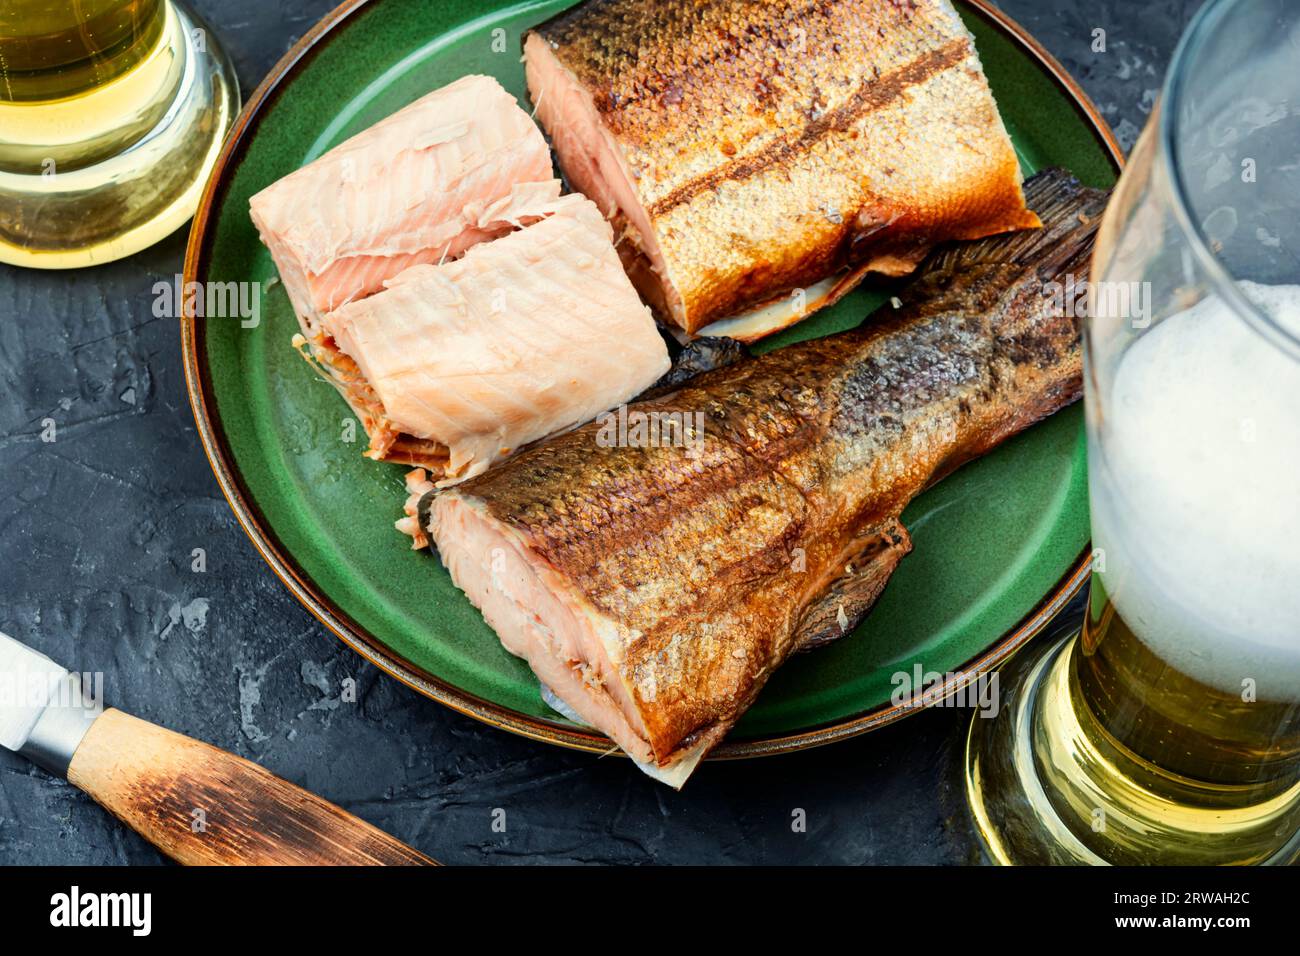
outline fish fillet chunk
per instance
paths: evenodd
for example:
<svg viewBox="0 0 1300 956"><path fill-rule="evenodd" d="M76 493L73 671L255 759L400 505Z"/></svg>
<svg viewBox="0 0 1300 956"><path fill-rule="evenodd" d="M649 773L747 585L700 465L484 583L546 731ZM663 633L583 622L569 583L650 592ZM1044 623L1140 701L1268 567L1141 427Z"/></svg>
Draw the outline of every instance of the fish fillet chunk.
<svg viewBox="0 0 1300 956"><path fill-rule="evenodd" d="M508 230L509 219L493 218L486 211L517 195L520 184L551 182L553 177L549 150L539 129L511 95L492 77L470 75L421 98L257 193L250 201L251 217L274 260L306 335L315 333L322 314L381 290L384 282L410 266L455 258L478 242Z"/></svg>
<svg viewBox="0 0 1300 956"><path fill-rule="evenodd" d="M1024 204L1018 160L990 92L972 38L948 0L833 0L785 4L752 0L590 0L539 26L525 37L524 56L529 93L568 180L613 217L628 273L660 317L691 334L738 313L753 316L709 333L754 339L788 325L848 291L869 270L897 276L911 271L935 243L1033 227L1039 222Z"/></svg>
<svg viewBox="0 0 1300 956"><path fill-rule="evenodd" d="M437 265L415 265L387 282L385 290L323 315L313 356L356 410L370 437L369 457L429 467L442 487L476 475L530 442L586 421L638 394L664 374L669 365L667 350L652 317L625 276L613 247L610 227L592 202L574 194L521 207L528 224L502 237L474 246L461 259Z"/></svg>
<svg viewBox="0 0 1300 956"><path fill-rule="evenodd" d="M633 447L602 442L599 422L541 442L478 478L439 492L418 472L409 476L406 529L430 536L453 580L480 610L508 650L526 659L539 678L579 718L604 732L647 772L677 787L750 705L771 675L791 654L839 639L864 617L912 545L899 517L910 500L935 481L1081 396L1083 375L1078 319L1044 291L1048 282L1085 278L1106 195L1054 170L1032 179L1025 189L1045 228L940 248L900 294L901 307L848 332L797 344L702 374L668 393L628 406L627 416L703 413L703 439L692 449L667 444Z"/></svg>

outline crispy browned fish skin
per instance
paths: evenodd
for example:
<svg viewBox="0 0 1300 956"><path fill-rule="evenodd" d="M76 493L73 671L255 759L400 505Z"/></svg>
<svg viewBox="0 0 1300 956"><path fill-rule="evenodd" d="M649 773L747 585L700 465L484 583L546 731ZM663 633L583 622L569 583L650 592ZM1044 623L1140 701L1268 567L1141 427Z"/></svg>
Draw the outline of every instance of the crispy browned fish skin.
<svg viewBox="0 0 1300 956"><path fill-rule="evenodd" d="M1106 194L1081 188L1067 175L1055 170L1031 180L1026 192L1046 223L1043 230L959 245L937 252L904 292L904 307L850 332L799 344L701 376L675 393L633 406L638 411L706 412L702 452L694 459L681 448L601 447L595 423L548 441L447 493L479 499L618 627L626 657L618 669L631 682L658 764L666 767L695 744L719 741L791 651L836 637L863 616L910 545L897 517L911 498L942 476L1079 397L1082 385L1078 322L1044 294L1044 283L1071 275L1083 280Z"/></svg>
<svg viewBox="0 0 1300 956"><path fill-rule="evenodd" d="M904 275L937 241L977 237L1038 225L1023 204L1018 164L966 31L947 0L824 0L796 3L732 0L589 0L535 30L585 89L625 155L685 309L669 318L689 331L825 278L842 266L872 262L879 272ZM649 302L665 312L644 261L628 268ZM642 242L634 228L619 249L627 254Z"/></svg>

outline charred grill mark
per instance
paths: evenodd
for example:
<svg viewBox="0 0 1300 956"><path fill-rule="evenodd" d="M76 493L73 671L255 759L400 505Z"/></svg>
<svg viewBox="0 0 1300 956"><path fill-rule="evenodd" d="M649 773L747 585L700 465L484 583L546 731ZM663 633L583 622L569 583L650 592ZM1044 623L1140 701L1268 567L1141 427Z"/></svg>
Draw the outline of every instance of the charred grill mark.
<svg viewBox="0 0 1300 956"><path fill-rule="evenodd" d="M685 16L692 17L689 34L708 37L713 41L689 47L685 52L688 59L677 65L671 74L656 69L649 79L634 71L634 90L610 88L595 98L597 108L605 115L655 98L660 101L674 89L682 90L682 78L711 72L720 64L745 58L747 52L757 47L786 52L793 38L790 27L818 22L833 23L843 15L843 8L858 6L858 0L817 0L779 10L771 19L748 21L739 29L732 29L730 16L708 21L708 8L694 0L684 3L662 3L651 23L630 22L625 15L626 0L588 0L535 29L554 48L586 43L597 38L608 38L608 49L588 50L572 64L588 69L587 83L611 70L613 76L622 78L620 64L636 71L644 67L638 49L657 46L661 39L672 41L677 20ZM839 54L838 44L832 44L833 52Z"/></svg>
<svg viewBox="0 0 1300 956"><path fill-rule="evenodd" d="M743 181L773 168L788 164L791 159L831 133L842 133L862 117L886 107L913 86L921 84L961 62L972 54L968 40L959 37L929 52L903 67L874 79L864 80L852 97L843 105L815 120L810 120L797 134L779 139L754 156L728 162L700 177L682 185L648 207L650 218L656 219L705 192L716 189L721 183Z"/></svg>
<svg viewBox="0 0 1300 956"><path fill-rule="evenodd" d="M609 450L627 453L592 458L596 431L589 426L571 435L573 441L560 441L523 452L516 461L525 466L515 482L499 481L493 471L464 484L464 490L487 499L496 517L526 529L533 538L533 546L551 562L582 574L593 569L609 547L626 548L630 542L654 537L706 501L716 499L758 477L755 462L724 441L708 440L697 462L686 458L680 449ZM582 476L580 483L570 480L575 473Z"/></svg>

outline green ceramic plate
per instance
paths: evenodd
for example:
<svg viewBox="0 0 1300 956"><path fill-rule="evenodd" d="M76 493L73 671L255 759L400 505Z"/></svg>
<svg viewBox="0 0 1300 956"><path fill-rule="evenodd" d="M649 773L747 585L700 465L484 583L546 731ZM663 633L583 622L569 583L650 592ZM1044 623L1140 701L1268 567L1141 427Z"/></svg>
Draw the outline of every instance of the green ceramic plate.
<svg viewBox="0 0 1300 956"><path fill-rule="evenodd" d="M569 746L605 750L609 743L560 719L543 705L528 667L503 651L490 629L430 555L411 551L392 526L404 500L400 467L374 464L341 439L348 410L288 346L297 323L278 283L263 297L261 325L247 330L230 318L185 322L184 345L190 392L203 442L233 508L255 544L294 593L344 640L384 669L438 700L507 729ZM851 637L785 665L719 753L732 756L796 749L871 729L909 712L891 703L891 675L920 663L927 671L975 674L995 665L1036 632L1082 584L1089 533L1081 414L1075 407L1032 429L916 500L902 516L916 543L867 621ZM505 4L456 0L355 0L338 8L288 53L245 107L193 223L185 278L206 281L270 281L276 272L247 215L251 194L410 101L471 71L492 74L523 99L525 90L519 52L521 31L567 5L564 1ZM1103 121L1058 65L1006 18L979 1L958 4L975 37L989 80L1027 172L1051 163L1067 166L1089 185L1112 185L1121 155ZM766 349L853 326L884 298L868 287L763 345Z"/></svg>

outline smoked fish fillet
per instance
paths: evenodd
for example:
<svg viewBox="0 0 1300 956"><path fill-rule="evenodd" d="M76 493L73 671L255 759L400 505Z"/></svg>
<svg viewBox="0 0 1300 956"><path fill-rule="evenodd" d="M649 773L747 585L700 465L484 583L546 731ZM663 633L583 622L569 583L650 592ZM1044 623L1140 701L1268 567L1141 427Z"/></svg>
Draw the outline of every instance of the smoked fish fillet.
<svg viewBox="0 0 1300 956"><path fill-rule="evenodd" d="M971 36L948 0L589 0L528 32L523 43L528 89L567 180L613 218L624 262L639 291L660 318L691 334L728 319L706 332L751 340L791 324L850 290L868 270L895 276L909 273L938 241L974 238L1039 225L1023 201L1018 160L984 76Z"/></svg>
<svg viewBox="0 0 1300 956"><path fill-rule="evenodd" d="M419 99L257 193L250 201L251 217L274 260L305 334L311 337L324 313L383 289L383 283L410 266L456 258L472 245L510 229L512 196L520 206L535 195L536 184L554 181L549 149L538 127L496 79L472 74Z"/></svg>
<svg viewBox="0 0 1300 956"><path fill-rule="evenodd" d="M309 355L349 401L370 437L369 458L426 466L441 486L471 478L528 443L583 422L631 398L659 379L669 367L668 353L652 317L625 276L612 244L611 228L594 204L578 194L555 198L543 197L518 209L530 223L492 241L480 243L454 262L413 266L387 282L384 290L323 315Z"/></svg>
<svg viewBox="0 0 1300 956"><path fill-rule="evenodd" d="M850 331L791 346L700 375L669 393L628 406L626 416L675 415L700 424L692 446L611 444L598 421L533 446L487 473L445 491L435 491L418 470L407 479L419 528L430 535L446 568L511 652L522 657L572 715L606 733L650 775L679 787L705 753L723 738L789 654L836 639L861 621L912 544L899 516L912 498L950 472L1081 396L1082 372L1079 321L1051 289L1084 280L1106 196L1058 170L1042 173L1026 185L1027 200L1043 219L1043 229L939 247L900 295L902 305Z"/></svg>

